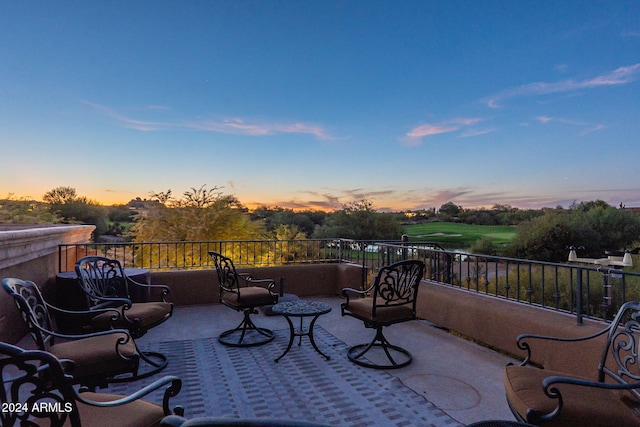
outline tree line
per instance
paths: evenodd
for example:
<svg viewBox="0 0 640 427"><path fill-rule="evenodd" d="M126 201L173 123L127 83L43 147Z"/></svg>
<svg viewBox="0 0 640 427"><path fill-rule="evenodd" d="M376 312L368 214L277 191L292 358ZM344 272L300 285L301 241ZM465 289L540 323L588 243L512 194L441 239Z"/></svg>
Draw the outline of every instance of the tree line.
<svg viewBox="0 0 640 427"><path fill-rule="evenodd" d="M125 205L105 206L77 194L76 189L69 187L57 187L44 194L42 203L10 197L0 201L0 223L49 223L92 224L96 226L94 239L98 240L107 236L115 236L134 241L187 241L273 239L278 240L293 240L311 238L350 238L356 240L398 240L406 225L427 221L445 221L482 225L517 225L517 232L512 244L498 248L487 238L472 247L476 253L549 261L566 261L569 246L585 248L580 256L602 258L604 251L629 249L640 244L640 217L628 209L613 207L600 200L575 203L568 208L519 209L506 205L495 205L489 209L466 209L449 201L438 208L400 212L378 212L370 201L364 200L350 203L333 212L311 211L295 211L285 208L263 206L250 211L235 196L226 194L218 187L209 188L203 187L190 189L176 197L171 190L150 193L150 199L135 199Z"/></svg>

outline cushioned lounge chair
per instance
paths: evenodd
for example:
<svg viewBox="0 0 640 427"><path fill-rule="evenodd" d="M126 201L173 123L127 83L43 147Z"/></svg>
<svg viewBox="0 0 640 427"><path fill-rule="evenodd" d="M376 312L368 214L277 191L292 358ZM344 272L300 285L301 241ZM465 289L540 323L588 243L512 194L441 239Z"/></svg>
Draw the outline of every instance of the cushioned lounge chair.
<svg viewBox="0 0 640 427"><path fill-rule="evenodd" d="M18 347L0 342L0 375L2 382L0 389L0 403L14 405L5 407L0 412L0 425L5 427L34 425L57 427L67 426L76 427L84 426L93 427L145 427L158 426L161 420L172 413L169 407L169 399L179 393L181 386L180 378L172 376L166 376L142 388L132 395L126 396L89 392L80 392L73 385L74 379L66 373L63 366L69 362L58 359L51 353L38 350L24 350ZM162 407L140 399L150 393L165 388ZM183 415L183 409L178 407L174 414Z"/></svg>
<svg viewBox="0 0 640 427"><path fill-rule="evenodd" d="M640 345L640 302L627 302L621 306L612 323L596 334L578 338L563 338L526 334L518 336L517 341L518 348L527 351L527 356L520 365L506 366L504 383L508 404L518 421L544 426L640 426L640 367L638 362ZM534 351L536 346L551 345L574 350L564 356L569 359L582 351L581 344L599 340L602 344L602 353L600 363L581 377L554 370L546 365L543 369L532 366L545 358Z"/></svg>
<svg viewBox="0 0 640 427"><path fill-rule="evenodd" d="M69 315L87 316L87 312L71 312L60 309L47 303L35 283L15 278L6 278L2 280L2 288L13 298L30 334L39 350L48 351L58 358L72 361L71 365L74 381L92 389L105 386L112 382L129 381L147 376L158 371L153 370L143 375L139 374L140 354L133 339L127 330L111 330L77 335L61 334L54 330L50 311L59 311ZM118 310L106 309L100 311L117 318L119 314Z"/></svg>

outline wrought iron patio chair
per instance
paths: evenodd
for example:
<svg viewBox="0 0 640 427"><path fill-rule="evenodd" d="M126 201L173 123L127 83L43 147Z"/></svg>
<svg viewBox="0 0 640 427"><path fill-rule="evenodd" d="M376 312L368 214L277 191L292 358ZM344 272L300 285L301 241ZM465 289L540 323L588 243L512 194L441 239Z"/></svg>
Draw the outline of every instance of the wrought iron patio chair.
<svg viewBox="0 0 640 427"><path fill-rule="evenodd" d="M106 313L98 314L91 319L91 326L96 330L105 330L111 328L118 328L127 329L133 338L138 338L144 335L149 330L165 322L173 315L173 303L168 301L169 287L165 285L151 285L138 282L127 276L119 260L98 256L87 256L78 260L74 266L80 287L87 297L87 301L90 311L99 310L105 308L117 308L121 314L115 321ZM140 353L140 357L146 362L153 367L152 373L160 372L169 362L163 353L146 351ZM159 301L145 302L133 302L131 295L136 287L136 293L148 294L155 292L158 296Z"/></svg>
<svg viewBox="0 0 640 427"><path fill-rule="evenodd" d="M35 283L15 278L4 278L1 286L13 299L38 349L49 352L60 359L70 360L74 363L71 365L73 377L76 382L92 389L105 386L113 382L129 381L146 377L159 371L155 368L143 374L139 374L140 360L140 353L127 330L116 329L76 335L61 334L54 330L50 312L61 312L68 316L74 315L86 316L88 312L72 312L60 309L47 303ZM119 317L119 311L105 308L101 313L110 315L114 318Z"/></svg>
<svg viewBox="0 0 640 427"><path fill-rule="evenodd" d="M639 363L640 335L640 302L627 302L621 306L613 321L604 329L592 335L576 338L562 338L528 334L520 335L517 339L517 347L528 352L521 365L510 365L505 368L505 388L507 401L514 415L520 421L543 426L640 426L640 367ZM544 359L543 351L533 352L535 345L542 347L553 345L580 352L580 345L591 342L602 343L601 362L582 378L546 368L542 369L532 366ZM571 358L572 354L566 354L566 358Z"/></svg>
<svg viewBox="0 0 640 427"><path fill-rule="evenodd" d="M92 325L99 330L115 327L127 329L134 338L138 338L145 334L148 330L161 324L172 316L173 308L173 303L168 301L169 287L165 285L152 285L138 282L127 276L119 260L96 256L88 256L80 259L76 262L75 267L79 285L87 297L87 302L90 310L98 309L106 307L116 307L120 309L122 314L115 323L105 314L95 316L92 320ZM153 292L159 294L159 301L143 302L133 302L132 295L134 287L140 293L147 295Z"/></svg>
<svg viewBox="0 0 640 427"><path fill-rule="evenodd" d="M173 413L169 407L169 399L177 395L181 387L181 380L174 376L166 376L153 382L128 396L80 391L75 387L73 378L65 372L64 366L70 362L58 359L51 353L39 350L25 350L10 344L0 342L0 375L2 382L0 389L0 401L3 405L0 414L0 425L5 427L24 426L78 427L82 426L99 427L134 427L157 426L163 418ZM140 399L150 393L165 388L162 407ZM184 415L182 408L176 406L174 414Z"/></svg>
<svg viewBox="0 0 640 427"><path fill-rule="evenodd" d="M221 303L235 310L243 313L243 320L236 328L223 332L218 338L221 343L229 346L246 347L266 344L274 339L273 331L255 325L250 316L257 313L256 307L271 305L278 303L278 294L274 292L276 281L269 279L254 280L249 274L241 274L237 272L231 259L217 252L211 251L209 253L213 260L216 268Z"/></svg>
<svg viewBox="0 0 640 427"><path fill-rule="evenodd" d="M349 288L344 288L342 294L347 300L341 304L341 312L343 316L348 315L363 321L366 328L376 328L376 333L371 342L354 346L349 349L347 354L349 359L356 364L367 367L381 369L394 369L404 367L411 363L412 359L411 353L405 349L389 343L383 333L383 328L397 323L416 320L416 303L418 292L418 287L425 271L425 266L423 262L418 260L405 260L380 268L373 284L367 290L360 290ZM373 353L368 353L374 349L383 357L373 357Z"/></svg>

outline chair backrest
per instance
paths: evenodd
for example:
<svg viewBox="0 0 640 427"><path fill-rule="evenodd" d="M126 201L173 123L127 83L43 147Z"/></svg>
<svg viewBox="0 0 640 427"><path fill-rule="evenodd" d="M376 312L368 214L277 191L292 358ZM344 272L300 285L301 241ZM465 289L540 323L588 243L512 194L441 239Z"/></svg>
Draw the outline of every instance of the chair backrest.
<svg viewBox="0 0 640 427"><path fill-rule="evenodd" d="M376 307L412 304L414 314L415 312L416 303L418 288L419 284L424 274L425 266L423 262L418 260L405 260L389 265L381 267L376 278L374 283L373 296L375 303L373 313L375 316Z"/></svg>
<svg viewBox="0 0 640 427"><path fill-rule="evenodd" d="M53 326L48 308L37 285L33 282L15 278L6 278L2 280L2 288L12 297L26 324L30 333L40 350L46 350L47 346L53 337L45 331L53 331Z"/></svg>
<svg viewBox="0 0 640 427"><path fill-rule="evenodd" d="M631 383L640 382L640 365L638 353L640 349L640 302L631 301L623 304L610 325L605 348L602 355L602 359L599 368L599 381L605 381L605 376L608 376L618 383ZM640 400L640 393L636 390L629 390Z"/></svg>
<svg viewBox="0 0 640 427"><path fill-rule="evenodd" d="M79 283L88 297L90 308L100 304L103 298L125 298L130 299L129 291L126 276L119 260L98 256L87 256L78 260L75 265L75 269Z"/></svg>
<svg viewBox="0 0 640 427"><path fill-rule="evenodd" d="M237 291L239 282L237 273L233 261L229 258L219 253L212 251L209 252L214 262L219 282L220 292L226 291Z"/></svg>
<svg viewBox="0 0 640 427"><path fill-rule="evenodd" d="M73 427L81 425L74 392L71 383L64 373L63 368L59 360L51 354L40 350L25 350L12 345L0 342L0 375L2 382L0 389L0 402L7 406L0 413L0 426L35 425L63 426L67 421ZM45 423L39 416L49 420Z"/></svg>

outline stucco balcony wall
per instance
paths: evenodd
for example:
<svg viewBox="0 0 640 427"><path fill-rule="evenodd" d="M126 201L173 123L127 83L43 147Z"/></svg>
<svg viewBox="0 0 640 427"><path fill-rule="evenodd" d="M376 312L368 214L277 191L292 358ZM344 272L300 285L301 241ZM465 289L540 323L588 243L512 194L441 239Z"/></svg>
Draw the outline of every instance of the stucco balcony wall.
<svg viewBox="0 0 640 427"><path fill-rule="evenodd" d="M328 264L315 264L246 268L239 268L237 272L248 273L255 279L273 279L276 283L276 291L279 291L280 278L283 279L284 293L291 293L300 297L319 296L333 296L338 294L343 287L358 287L361 280L362 269L359 265L330 263ZM172 299L176 305L193 305L219 303L218 280L215 270L199 270L187 271L182 270L178 271L152 272L151 281L155 284L167 284L171 289Z"/></svg>
<svg viewBox="0 0 640 427"><path fill-rule="evenodd" d="M0 278L14 277L33 281L39 285L46 297L51 297L50 278L54 277L58 271L58 245L83 243L88 242L96 226L47 226L15 227L5 225L0 228ZM27 331L13 301L4 291L0 291L0 338L4 341L14 343L28 332Z"/></svg>

